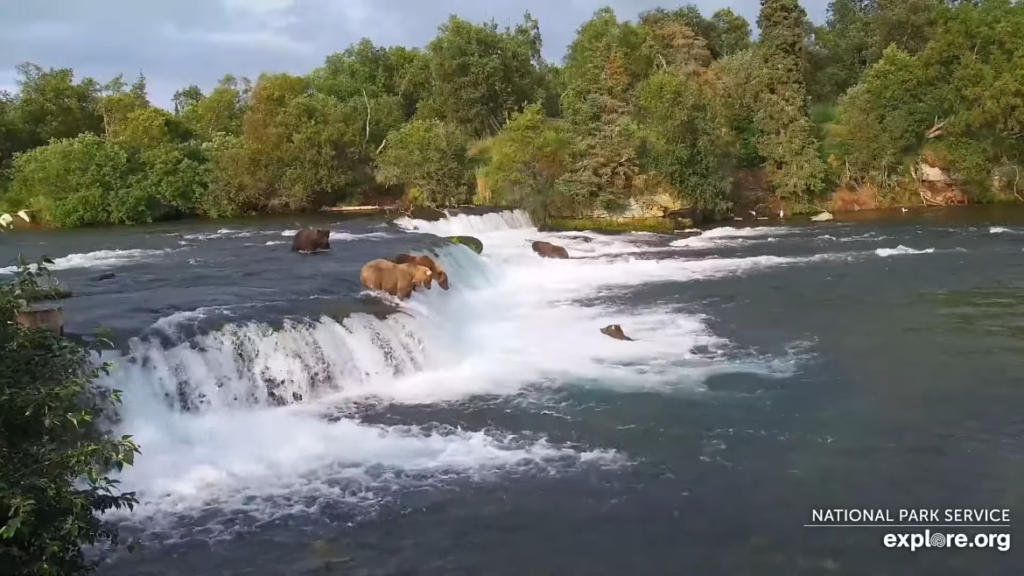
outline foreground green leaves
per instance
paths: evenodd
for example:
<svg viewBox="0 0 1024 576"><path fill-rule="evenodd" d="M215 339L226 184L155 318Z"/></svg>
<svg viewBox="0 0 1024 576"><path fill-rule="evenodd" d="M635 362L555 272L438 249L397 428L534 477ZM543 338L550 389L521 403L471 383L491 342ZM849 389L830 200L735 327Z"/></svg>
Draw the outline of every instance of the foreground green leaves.
<svg viewBox="0 0 1024 576"><path fill-rule="evenodd" d="M117 481L108 477L109 472L131 464L139 449L129 436L114 437L105 433L101 421L112 415L121 393L96 387L93 382L107 367L93 365L89 349L44 329L26 330L15 323L16 313L31 295L45 289L40 280L47 276L46 260L32 267L22 261L16 280L0 286L0 573L13 576L74 575L90 573L95 565L87 559L82 547L97 545L119 545L118 531L100 521L99 514L110 509L132 508L137 502L133 493L120 493Z"/></svg>

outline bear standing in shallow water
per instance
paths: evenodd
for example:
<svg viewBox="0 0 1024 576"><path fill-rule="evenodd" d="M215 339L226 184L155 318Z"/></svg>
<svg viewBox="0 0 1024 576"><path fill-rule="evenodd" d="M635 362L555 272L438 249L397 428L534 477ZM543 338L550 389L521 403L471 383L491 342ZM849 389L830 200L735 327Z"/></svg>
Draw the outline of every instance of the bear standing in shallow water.
<svg viewBox="0 0 1024 576"><path fill-rule="evenodd" d="M445 271L435 263L433 259L428 256L422 255L412 255L403 253L396 256L391 261L397 264L411 263L426 267L431 270L433 278L442 289L447 290L449 289L448 277Z"/></svg>
<svg viewBox="0 0 1024 576"><path fill-rule="evenodd" d="M413 290L419 287L424 287L428 290L431 289L432 273L429 268L411 263L399 264L383 259L376 259L362 266L360 277L360 281L363 287L370 290L378 290L386 292L401 299L408 299L412 294Z"/></svg>
<svg viewBox="0 0 1024 576"><path fill-rule="evenodd" d="M535 253L543 257L551 258L568 259L568 253L564 247L547 242L541 241L534 241L531 246Z"/></svg>
<svg viewBox="0 0 1024 576"><path fill-rule="evenodd" d="M293 239L292 251L303 253L309 253L330 250L329 240L330 234L330 229L305 229L297 232Z"/></svg>

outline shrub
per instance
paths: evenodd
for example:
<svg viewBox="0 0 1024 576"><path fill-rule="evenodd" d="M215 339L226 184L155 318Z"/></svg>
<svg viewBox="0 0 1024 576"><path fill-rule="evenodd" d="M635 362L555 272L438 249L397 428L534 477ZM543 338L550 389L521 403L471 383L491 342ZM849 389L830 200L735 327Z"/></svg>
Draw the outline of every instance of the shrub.
<svg viewBox="0 0 1024 576"><path fill-rule="evenodd" d="M45 258L33 267L21 260L16 278L0 285L0 574L15 576L59 576L89 574L97 565L86 558L82 547L101 544L119 545L117 529L101 522L100 513L111 509L132 508L137 502L134 493L121 493L117 488L118 481L105 476L111 471L131 464L138 449L129 436L113 437L100 428L101 416L120 402L120 391L97 388L93 382L108 366L94 364L89 348L42 328L27 329L16 322L17 312L44 289L42 280L50 276L45 265L53 262Z"/></svg>

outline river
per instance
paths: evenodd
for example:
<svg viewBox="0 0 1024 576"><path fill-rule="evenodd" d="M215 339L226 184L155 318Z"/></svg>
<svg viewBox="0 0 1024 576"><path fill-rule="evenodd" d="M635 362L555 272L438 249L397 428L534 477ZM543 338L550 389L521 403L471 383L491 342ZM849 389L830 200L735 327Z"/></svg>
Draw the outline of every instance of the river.
<svg viewBox="0 0 1024 576"><path fill-rule="evenodd" d="M65 301L66 331L75 336L101 326L113 329L119 350L104 355L117 364L105 382L125 391L118 432L133 434L143 453L118 478L141 500L135 511L108 514L125 535L143 539L142 550L106 559L102 576L385 574L593 575L1020 574L1019 550L885 548L883 535L924 529L806 527L814 509L1006 508L1016 522L1024 504L1024 211L958 208L848 216L826 223L740 222L683 236L540 233L520 211L455 217L436 222L329 217L196 223L65 232L18 232L0 237L0 265L21 254L54 257L54 275L76 295ZM361 290L358 270L368 259L433 250L452 287L422 291L400 305ZM330 225L332 251L312 256L290 252L291 236L299 226ZM537 238L564 245L570 260L540 259L529 246ZM473 234L485 244L482 256L438 236ZM632 342L614 340L598 330L619 323ZM999 529L944 528L973 535Z"/></svg>

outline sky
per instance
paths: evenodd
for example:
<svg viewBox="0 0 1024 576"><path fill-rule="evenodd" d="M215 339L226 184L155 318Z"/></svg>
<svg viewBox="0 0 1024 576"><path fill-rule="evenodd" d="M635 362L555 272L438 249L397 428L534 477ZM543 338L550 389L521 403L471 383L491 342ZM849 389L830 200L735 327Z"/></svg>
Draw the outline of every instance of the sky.
<svg viewBox="0 0 1024 576"><path fill-rule="evenodd" d="M543 57L559 63L577 28L602 6L612 6L619 18L633 20L639 12L659 6L670 8L687 3L696 4L707 17L721 7L730 7L755 26L760 0L686 0L677 3L654 0L383 0L88 0L0 0L0 89L16 90L15 65L29 60L46 68L73 67L78 78L90 76L104 82L122 72L129 83L141 72L146 76L152 102L168 108L174 91L194 83L207 91L226 73L255 79L261 72L305 73L322 64L326 55L340 51L366 36L379 45L425 46L451 13L476 23L494 18L501 26L517 24L527 10L539 21L544 42ZM828 0L800 0L812 21L823 22Z"/></svg>

